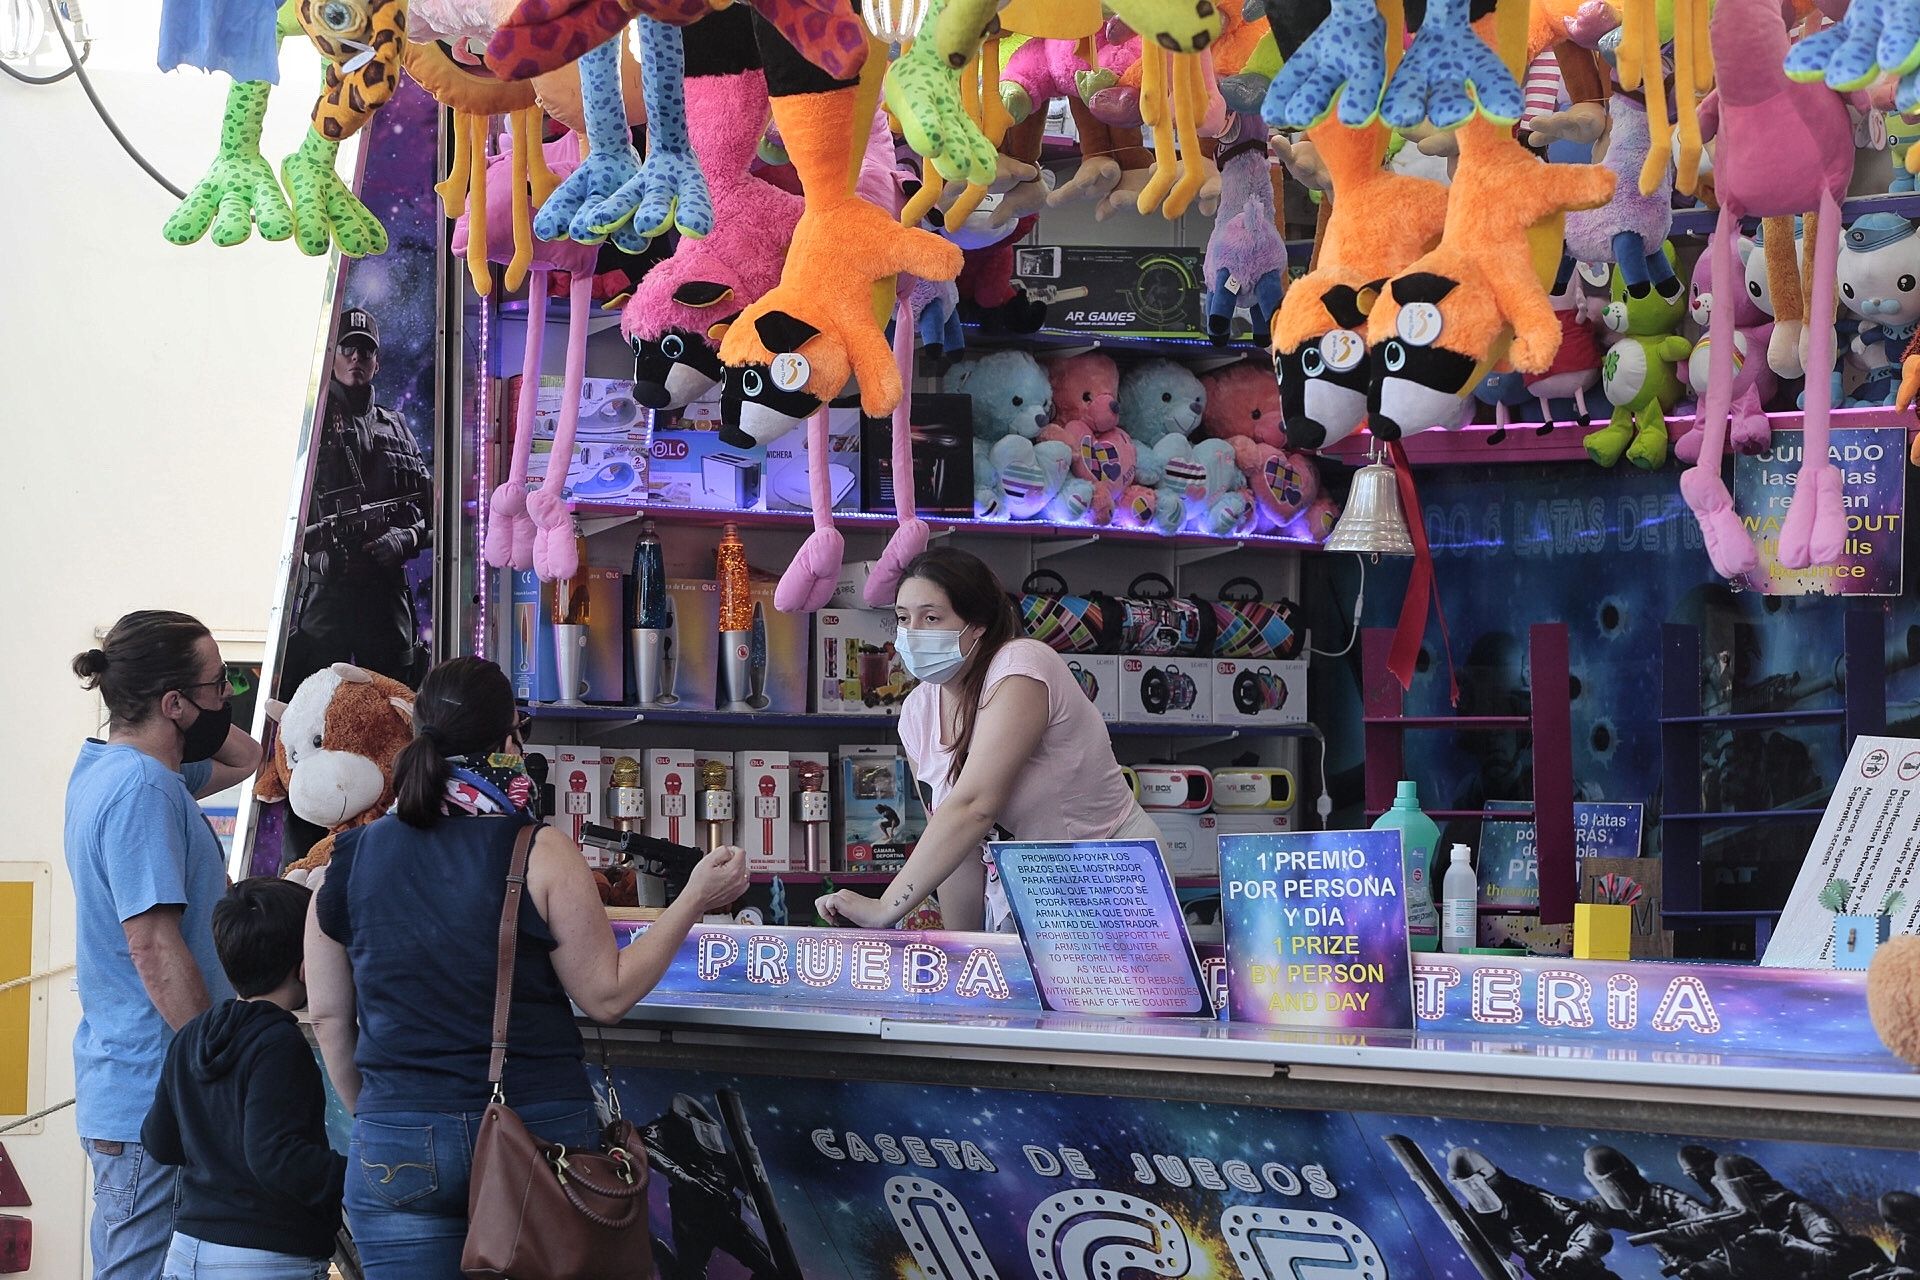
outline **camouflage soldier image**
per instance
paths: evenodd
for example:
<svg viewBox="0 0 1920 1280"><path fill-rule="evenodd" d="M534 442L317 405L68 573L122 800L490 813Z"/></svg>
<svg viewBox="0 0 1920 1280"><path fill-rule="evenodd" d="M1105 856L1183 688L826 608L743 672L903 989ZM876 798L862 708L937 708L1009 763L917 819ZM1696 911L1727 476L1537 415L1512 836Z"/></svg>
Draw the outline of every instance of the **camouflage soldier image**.
<svg viewBox="0 0 1920 1280"><path fill-rule="evenodd" d="M1628 1233L1628 1244L1652 1248L1662 1263L1662 1274L1689 1280L1733 1280L1726 1240L1739 1235L1744 1217L1738 1210L1718 1211L1681 1191L1661 1183L1649 1182L1632 1159L1609 1146L1588 1147L1584 1157L1584 1175L1596 1194L1581 1206L1592 1220L1604 1226Z"/></svg>
<svg viewBox="0 0 1920 1280"><path fill-rule="evenodd" d="M1738 1210L1747 1219L1744 1228L1732 1241L1733 1272L1740 1276L1764 1276L1783 1280L1877 1280L1893 1269L1883 1252L1868 1239L1849 1233L1831 1211L1785 1187L1754 1159L1741 1155L1722 1155L1717 1162L1715 1180L1729 1209Z"/></svg>
<svg viewBox="0 0 1920 1280"><path fill-rule="evenodd" d="M1447 1176L1474 1221L1496 1246L1519 1258L1536 1280L1620 1280L1601 1260L1613 1246L1612 1235L1579 1204L1508 1175L1474 1149L1456 1147L1447 1158Z"/></svg>
<svg viewBox="0 0 1920 1280"><path fill-rule="evenodd" d="M745 1213L751 1203L720 1123L702 1102L683 1093L675 1096L668 1112L643 1128L643 1139L654 1172L667 1178L672 1239L656 1242L656 1265L665 1280L699 1280L707 1275L709 1263L716 1250L733 1257L753 1280L779 1280L773 1256L747 1226Z"/></svg>

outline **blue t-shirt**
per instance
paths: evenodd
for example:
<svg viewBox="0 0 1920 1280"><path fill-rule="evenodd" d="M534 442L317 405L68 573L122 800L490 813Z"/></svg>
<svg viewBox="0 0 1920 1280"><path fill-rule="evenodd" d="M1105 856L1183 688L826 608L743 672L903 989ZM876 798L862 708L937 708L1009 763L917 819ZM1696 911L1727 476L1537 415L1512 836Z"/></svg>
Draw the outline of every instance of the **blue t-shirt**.
<svg viewBox="0 0 1920 1280"><path fill-rule="evenodd" d="M178 774L137 748L88 740L83 746L67 787L64 849L77 903L77 976L83 1014L74 1041L78 1132L83 1138L138 1143L143 1120L153 1100L171 1030L152 1003L133 963L122 923L159 905L183 905L182 932L215 1004L233 996L213 946L210 915L227 888L223 852L194 795L212 776L210 763L187 764Z"/></svg>

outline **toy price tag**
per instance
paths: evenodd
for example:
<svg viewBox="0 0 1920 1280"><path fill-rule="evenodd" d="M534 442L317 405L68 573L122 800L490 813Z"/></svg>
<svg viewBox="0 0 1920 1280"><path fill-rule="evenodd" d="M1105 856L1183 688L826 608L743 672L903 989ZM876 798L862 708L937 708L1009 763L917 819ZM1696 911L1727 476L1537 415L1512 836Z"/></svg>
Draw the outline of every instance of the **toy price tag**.
<svg viewBox="0 0 1920 1280"><path fill-rule="evenodd" d="M804 387L810 376L810 362L803 356L796 353L781 353L773 357L769 372L775 387L783 391L797 391Z"/></svg>

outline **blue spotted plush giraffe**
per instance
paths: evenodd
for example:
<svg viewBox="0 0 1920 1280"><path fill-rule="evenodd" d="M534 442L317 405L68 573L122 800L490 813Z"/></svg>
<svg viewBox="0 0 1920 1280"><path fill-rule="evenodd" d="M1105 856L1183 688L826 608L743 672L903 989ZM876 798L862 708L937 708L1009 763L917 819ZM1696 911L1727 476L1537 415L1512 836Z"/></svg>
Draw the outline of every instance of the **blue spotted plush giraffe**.
<svg viewBox="0 0 1920 1280"><path fill-rule="evenodd" d="M1381 98L1379 114L1386 123L1397 129L1412 129L1426 122L1441 130L1456 128L1478 112L1497 124L1510 125L1519 119L1525 106L1521 87L1500 57L1471 27L1469 0L1431 0L1419 30Z"/></svg>
<svg viewBox="0 0 1920 1280"><path fill-rule="evenodd" d="M620 78L618 36L582 56L577 62L589 155L551 194L535 215L534 234L542 240L570 239L587 245L611 238L617 248L633 253L644 252L648 239L630 222L608 233L595 234L587 214L620 190L640 171L642 160L631 141Z"/></svg>
<svg viewBox="0 0 1920 1280"><path fill-rule="evenodd" d="M1337 94L1340 123L1351 128L1363 127L1377 115L1387 78L1385 21L1374 0L1332 0L1329 14L1285 62L1267 90L1260 114L1268 125L1283 128L1305 128L1320 124L1334 109Z"/></svg>
<svg viewBox="0 0 1920 1280"><path fill-rule="evenodd" d="M1793 44L1784 63L1789 79L1802 82L1824 80L1830 88L1843 93L1863 89L1883 75L1906 77L1920 67L1920 9L1904 0L1854 0L1838 23Z"/></svg>
<svg viewBox="0 0 1920 1280"><path fill-rule="evenodd" d="M633 24L642 75L647 114L647 155L639 171L609 196L581 212L591 233L600 237L629 225L647 239L675 225L684 236L703 237L713 229L713 211L710 196L690 141L684 94L684 49L682 29L640 15Z"/></svg>

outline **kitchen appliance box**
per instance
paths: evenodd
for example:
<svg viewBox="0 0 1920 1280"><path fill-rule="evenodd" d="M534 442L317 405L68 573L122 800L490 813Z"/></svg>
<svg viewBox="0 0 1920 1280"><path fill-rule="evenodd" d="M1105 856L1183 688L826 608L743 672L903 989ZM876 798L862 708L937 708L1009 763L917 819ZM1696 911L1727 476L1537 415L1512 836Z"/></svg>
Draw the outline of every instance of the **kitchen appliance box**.
<svg viewBox="0 0 1920 1280"><path fill-rule="evenodd" d="M848 609L828 608L814 615L813 712L827 714L897 716L901 704L917 682L908 676L893 647L897 624L892 610Z"/></svg>

